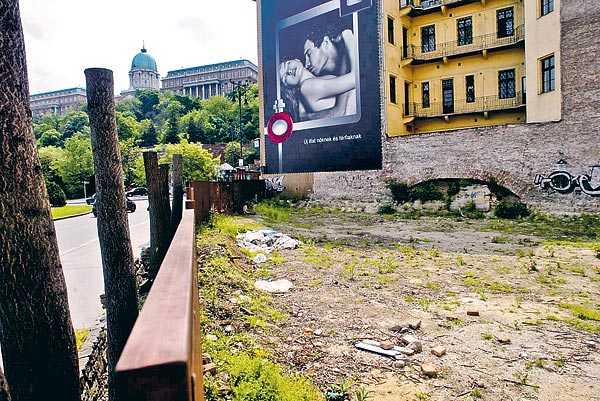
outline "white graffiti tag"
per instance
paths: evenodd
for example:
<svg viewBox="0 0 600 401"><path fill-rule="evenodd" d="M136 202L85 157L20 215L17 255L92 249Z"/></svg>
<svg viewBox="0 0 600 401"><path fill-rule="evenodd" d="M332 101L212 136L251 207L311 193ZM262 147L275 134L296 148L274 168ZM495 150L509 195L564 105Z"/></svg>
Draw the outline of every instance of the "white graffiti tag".
<svg viewBox="0 0 600 401"><path fill-rule="evenodd" d="M575 176L566 171L555 171L549 174L547 178L537 173L534 179L534 184L538 186L542 189L551 189L562 194L567 194L572 192L577 189L590 196L600 196L600 165L593 165L590 174L582 174Z"/></svg>
<svg viewBox="0 0 600 401"><path fill-rule="evenodd" d="M275 177L269 177L265 179L265 184L267 192L268 191L278 192L282 192L285 188L283 184L283 180L285 176L279 176Z"/></svg>

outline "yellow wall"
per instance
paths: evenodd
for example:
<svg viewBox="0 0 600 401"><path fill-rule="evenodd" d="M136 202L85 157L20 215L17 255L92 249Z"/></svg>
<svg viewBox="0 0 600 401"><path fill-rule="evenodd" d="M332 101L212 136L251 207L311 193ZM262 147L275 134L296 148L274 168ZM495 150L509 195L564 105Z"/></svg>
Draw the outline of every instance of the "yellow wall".
<svg viewBox="0 0 600 401"><path fill-rule="evenodd" d="M560 62L561 57L560 48L560 0L554 0L554 11L542 17L539 2L527 2L525 7L527 31L525 45L527 85L527 122L536 122L559 121L561 117L561 90L560 81L561 77ZM541 59L553 54L555 58L555 90L550 92L542 93Z"/></svg>
<svg viewBox="0 0 600 401"><path fill-rule="evenodd" d="M408 46L414 45L418 53L421 46L421 27L435 24L436 51L442 56L441 51L445 43L450 48L457 43L457 19L472 16L472 36L475 43L480 36L489 35L495 39L497 10L513 6L513 28L517 32L522 32L525 17L522 0L502 0L470 3L459 7L437 7L435 12L411 18L408 14L410 7L398 10L398 1L384 0L383 30L385 39L385 83L387 123L387 135L393 136L498 124L525 122L525 116L522 108L514 111L514 103L505 111L481 112L467 115L457 112L446 117L426 117L416 118L409 116L404 116L405 82L410 84L408 96L412 111L413 103L417 103L417 110L422 100L421 89L422 82L430 82L430 103L442 103L441 80L450 78L454 79L454 104L464 103L466 97L465 78L468 74L474 76L476 98L487 96L498 96L498 74L500 70L515 69L515 83L518 98L522 89L522 78L525 74L524 51L522 46L515 46L509 49L483 52L432 61L420 64L402 59L403 45L403 27L407 29ZM389 74L395 75L397 82L397 105L389 102ZM395 44L390 44L387 39L387 23L388 17L394 18Z"/></svg>

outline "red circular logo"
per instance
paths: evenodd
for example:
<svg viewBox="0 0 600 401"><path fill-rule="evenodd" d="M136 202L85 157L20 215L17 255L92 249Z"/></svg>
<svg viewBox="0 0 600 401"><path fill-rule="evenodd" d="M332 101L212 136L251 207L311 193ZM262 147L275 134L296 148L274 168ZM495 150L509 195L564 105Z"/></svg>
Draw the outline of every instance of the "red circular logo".
<svg viewBox="0 0 600 401"><path fill-rule="evenodd" d="M291 115L285 112L277 112L269 119L267 127L267 132L270 140L275 143L279 144L284 142L291 136L293 129L293 121Z"/></svg>

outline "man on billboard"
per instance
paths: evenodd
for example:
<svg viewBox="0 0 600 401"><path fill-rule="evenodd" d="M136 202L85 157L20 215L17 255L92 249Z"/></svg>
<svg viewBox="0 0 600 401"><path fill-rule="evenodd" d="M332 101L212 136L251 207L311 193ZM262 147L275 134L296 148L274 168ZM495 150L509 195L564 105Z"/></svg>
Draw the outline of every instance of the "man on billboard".
<svg viewBox="0 0 600 401"><path fill-rule="evenodd" d="M284 94L290 104L297 122L303 121L343 116L347 113L356 113L356 102L351 100L356 97L356 77L352 67L356 62L355 39L351 30L346 29L335 38L335 43L326 34L321 40L320 47L315 47L311 39L305 39L305 66L299 59L293 59L280 62L279 73Z"/></svg>

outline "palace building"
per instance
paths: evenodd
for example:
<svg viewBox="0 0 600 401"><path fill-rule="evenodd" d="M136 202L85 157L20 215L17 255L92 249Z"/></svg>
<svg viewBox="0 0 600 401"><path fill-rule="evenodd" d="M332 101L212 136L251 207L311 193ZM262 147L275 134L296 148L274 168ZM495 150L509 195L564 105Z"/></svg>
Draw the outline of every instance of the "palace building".
<svg viewBox="0 0 600 401"><path fill-rule="evenodd" d="M258 66L247 60L239 60L169 71L166 77L162 79L162 91L169 91L190 96L199 97L205 100L212 96L219 95L221 96L233 90L234 84L242 82L248 84L253 84L258 82Z"/></svg>
<svg viewBox="0 0 600 401"><path fill-rule="evenodd" d="M87 102L87 97L86 90L82 88L70 88L61 90L54 91L36 94L30 96L30 105L33 118L38 118L46 114L56 114L63 116L70 111L79 109L84 104Z"/></svg>

